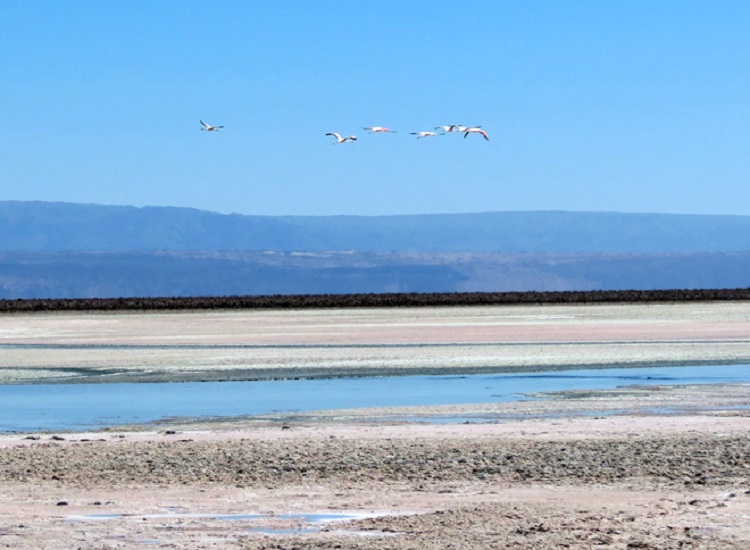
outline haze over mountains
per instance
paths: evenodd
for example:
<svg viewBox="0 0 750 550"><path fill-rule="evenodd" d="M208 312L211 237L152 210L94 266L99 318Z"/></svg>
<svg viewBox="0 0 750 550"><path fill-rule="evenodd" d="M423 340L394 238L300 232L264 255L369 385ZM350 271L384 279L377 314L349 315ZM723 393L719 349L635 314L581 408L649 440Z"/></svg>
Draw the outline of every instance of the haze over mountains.
<svg viewBox="0 0 750 550"><path fill-rule="evenodd" d="M750 216L719 216L574 212L500 212L395 216L266 216L226 215L186 208L110 206L43 202L0 201L0 298L195 296L251 294L302 294L368 292L416 292L703 288L750 287Z"/></svg>
<svg viewBox="0 0 750 550"><path fill-rule="evenodd" d="M269 216L227 215L187 208L111 206L45 202L0 201L0 251L142 251L151 250L314 251L331 250L436 252L549 253L688 253L750 251L750 216L718 216L547 211L383 216Z"/></svg>

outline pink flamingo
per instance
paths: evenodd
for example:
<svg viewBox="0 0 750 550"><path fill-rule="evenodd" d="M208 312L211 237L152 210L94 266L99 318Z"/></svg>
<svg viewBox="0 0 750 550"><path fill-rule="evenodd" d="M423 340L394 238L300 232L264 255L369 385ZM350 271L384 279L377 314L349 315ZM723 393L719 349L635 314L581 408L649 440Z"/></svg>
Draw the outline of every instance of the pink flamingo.
<svg viewBox="0 0 750 550"><path fill-rule="evenodd" d="M465 132L464 137L465 138L471 133L476 133L481 134L484 138L485 140L489 141L489 137L485 131L481 129L482 128L478 126L476 127L470 127L460 130Z"/></svg>
<svg viewBox="0 0 750 550"><path fill-rule="evenodd" d="M374 127L362 127L370 133L395 133L397 132L389 129L389 128L377 126L372 126Z"/></svg>
<svg viewBox="0 0 750 550"><path fill-rule="evenodd" d="M200 129L203 131L218 131L224 127L225 126L213 126L206 123L201 120L199 120L200 124L204 127Z"/></svg>
<svg viewBox="0 0 750 550"><path fill-rule="evenodd" d="M423 131L421 132L410 132L411 135L416 135L417 139L431 137L439 135L445 135L442 133L440 133L428 131Z"/></svg>
<svg viewBox="0 0 750 550"><path fill-rule="evenodd" d="M337 140L331 144L334 145L340 143L345 143L352 142L357 140L356 136L342 137L339 133L333 132L324 134L327 136L332 136Z"/></svg>

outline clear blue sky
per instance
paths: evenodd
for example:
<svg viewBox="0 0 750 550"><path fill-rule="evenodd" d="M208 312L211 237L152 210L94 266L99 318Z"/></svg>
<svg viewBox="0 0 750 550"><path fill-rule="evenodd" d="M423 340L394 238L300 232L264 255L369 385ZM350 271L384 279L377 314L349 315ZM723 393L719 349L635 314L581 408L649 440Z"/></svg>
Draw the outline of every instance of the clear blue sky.
<svg viewBox="0 0 750 550"><path fill-rule="evenodd" d="M750 215L750 2L698 0L655 1L351 0L302 1L0 0L0 102L3 124L0 134L0 200L40 200L107 204L185 206L227 213L276 215L389 214L533 210L649 212ZM408 133L453 123L483 126L492 140L454 134L419 141ZM328 131L358 135L357 143L331 146ZM399 133L367 135L362 126L387 125ZM200 132L199 119L226 127L217 133Z"/></svg>

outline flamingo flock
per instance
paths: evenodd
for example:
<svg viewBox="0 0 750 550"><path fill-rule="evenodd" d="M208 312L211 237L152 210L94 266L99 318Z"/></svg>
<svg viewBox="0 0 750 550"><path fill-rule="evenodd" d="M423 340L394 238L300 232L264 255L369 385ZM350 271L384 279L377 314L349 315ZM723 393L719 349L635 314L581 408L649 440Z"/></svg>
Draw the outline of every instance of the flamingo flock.
<svg viewBox="0 0 750 550"><path fill-rule="evenodd" d="M489 135L479 126L466 126L455 124L457 125L446 125L435 127L433 131L424 131L410 132L410 135L414 135L419 139L444 135L447 133L463 133L465 138L473 133L481 135L485 140L489 141ZM357 140L356 136L350 136L346 138L342 138L340 134L333 132L325 133L326 136L333 136L337 140L332 144L352 142ZM396 133L396 131L383 126L362 127L369 133Z"/></svg>
<svg viewBox="0 0 750 550"><path fill-rule="evenodd" d="M410 135L414 135L419 139L444 135L447 133L463 133L465 138L472 134L480 134L485 140L489 141L488 134L479 126L466 126L455 124L453 125L444 125L435 127L433 131L424 131L410 132ZM353 135L344 137L339 132L329 132L324 135L334 137L333 145L357 141L357 137ZM371 126L362 128L370 133L397 133L396 131L382 126ZM206 123L202 120L198 120L202 126L200 130L211 132L218 131L225 126L213 126Z"/></svg>

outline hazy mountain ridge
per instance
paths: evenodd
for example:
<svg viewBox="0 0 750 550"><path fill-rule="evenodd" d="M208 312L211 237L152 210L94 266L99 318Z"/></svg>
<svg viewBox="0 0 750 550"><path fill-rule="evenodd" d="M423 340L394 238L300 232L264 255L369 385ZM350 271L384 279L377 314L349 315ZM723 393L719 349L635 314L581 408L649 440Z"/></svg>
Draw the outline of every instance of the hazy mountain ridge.
<svg viewBox="0 0 750 550"><path fill-rule="evenodd" d="M187 208L110 206L44 202L0 201L0 251L32 251L45 252L69 250L88 251L196 250L287 251L352 250L368 252L406 251L422 252L565 253L692 253L750 251L750 216L723 216L544 211L382 216L265 216L227 215Z"/></svg>
<svg viewBox="0 0 750 550"><path fill-rule="evenodd" d="M558 212L509 212L368 217L352 216L260 216L224 215L187 208L110 206L10 201L0 203L0 299L31 298L145 297L426 292L477 292L590 290L652 290L682 288L742 288L750 286L750 217Z"/></svg>

